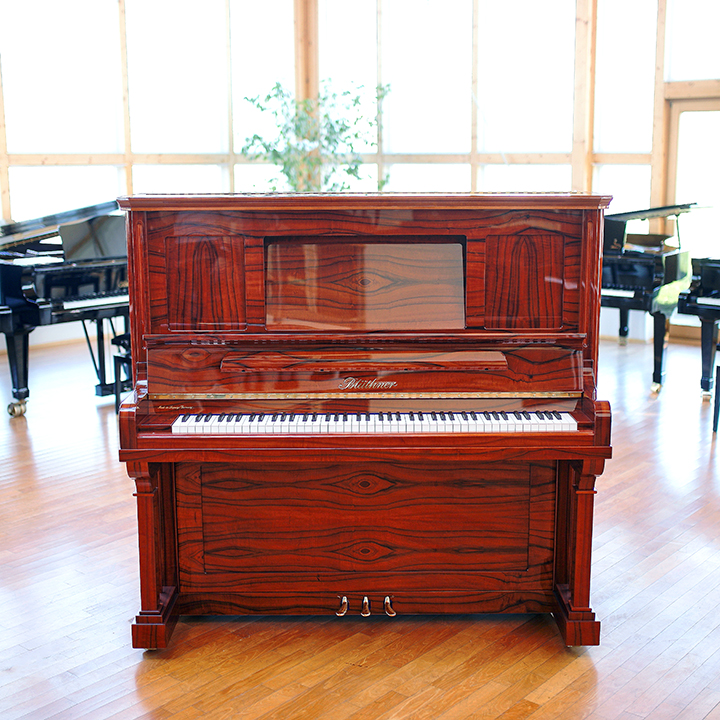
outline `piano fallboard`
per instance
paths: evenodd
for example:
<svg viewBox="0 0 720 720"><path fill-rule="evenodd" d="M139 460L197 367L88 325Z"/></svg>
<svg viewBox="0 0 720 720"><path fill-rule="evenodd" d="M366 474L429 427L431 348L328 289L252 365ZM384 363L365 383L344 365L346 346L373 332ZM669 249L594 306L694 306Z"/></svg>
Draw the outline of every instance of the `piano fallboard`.
<svg viewBox="0 0 720 720"><path fill-rule="evenodd" d="M236 341L197 337L192 341L158 337L148 340L148 393L154 399L305 397L323 396L372 397L383 393L411 397L420 393L442 397L556 394L579 394L583 388L584 349L586 341L585 335L537 336L530 342L499 337L495 339L471 333L444 338L443 345L429 337L385 336L380 340L374 337L335 338L333 343L315 337L313 343L291 345L277 341L268 347L263 338L250 336Z"/></svg>

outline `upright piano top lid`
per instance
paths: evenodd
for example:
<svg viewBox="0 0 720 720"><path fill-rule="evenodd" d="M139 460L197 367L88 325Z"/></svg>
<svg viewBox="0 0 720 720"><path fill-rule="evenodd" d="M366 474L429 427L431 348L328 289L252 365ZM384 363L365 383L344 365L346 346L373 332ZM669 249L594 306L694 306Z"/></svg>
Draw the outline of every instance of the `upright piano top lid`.
<svg viewBox="0 0 720 720"><path fill-rule="evenodd" d="M248 210L263 211L289 209L315 210L344 208L350 210L379 208L386 209L455 209L459 210L502 209L536 209L593 210L606 208L612 200L610 196L594 195L587 193L343 193L269 193L265 194L163 195L140 195L118 198L118 205L124 210L145 211L213 210L219 211Z"/></svg>

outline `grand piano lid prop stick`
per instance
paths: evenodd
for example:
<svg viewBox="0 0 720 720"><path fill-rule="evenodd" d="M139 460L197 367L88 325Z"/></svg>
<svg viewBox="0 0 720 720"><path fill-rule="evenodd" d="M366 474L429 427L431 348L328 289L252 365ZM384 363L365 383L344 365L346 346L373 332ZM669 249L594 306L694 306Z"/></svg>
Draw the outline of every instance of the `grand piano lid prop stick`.
<svg viewBox="0 0 720 720"><path fill-rule="evenodd" d="M141 606L131 632L134 647L165 647L179 615L235 614L324 614L335 617L435 613L552 613L567 645L597 645L601 626L589 604L594 485L610 454L610 406L596 399L602 213L610 198L586 195L380 195L142 196L119 200L128 213L134 394L120 407L120 458L135 481L139 525Z"/></svg>

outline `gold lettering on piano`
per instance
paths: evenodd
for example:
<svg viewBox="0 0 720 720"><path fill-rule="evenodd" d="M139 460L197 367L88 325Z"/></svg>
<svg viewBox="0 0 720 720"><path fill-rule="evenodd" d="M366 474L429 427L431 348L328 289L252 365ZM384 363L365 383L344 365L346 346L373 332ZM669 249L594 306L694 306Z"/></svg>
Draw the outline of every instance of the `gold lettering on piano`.
<svg viewBox="0 0 720 720"><path fill-rule="evenodd" d="M360 379L352 377L348 377L340 380L338 387L341 390L348 390L352 389L363 390L369 390L373 389L384 390L391 389L397 386L397 381L383 381L375 378L371 379Z"/></svg>

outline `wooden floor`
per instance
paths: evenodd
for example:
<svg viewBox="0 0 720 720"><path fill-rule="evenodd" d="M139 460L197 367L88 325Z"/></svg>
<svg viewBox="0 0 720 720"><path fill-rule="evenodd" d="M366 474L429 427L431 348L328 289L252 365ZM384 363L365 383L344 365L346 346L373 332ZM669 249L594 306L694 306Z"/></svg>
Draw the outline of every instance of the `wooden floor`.
<svg viewBox="0 0 720 720"><path fill-rule="evenodd" d="M600 647L566 649L551 618L527 616L259 618L181 620L166 651L145 652L130 648L130 622L139 608L133 487L117 460L116 418L111 400L94 398L90 360L83 345L35 349L31 356L31 401L25 418L0 417L0 718L96 720L140 718L344 719L397 718L448 720L457 718L651 720L720 719L720 469L717 444L711 433L711 407L699 393L699 347L671 345L668 352L666 384L658 397L650 394L651 347L602 343L599 398L611 400L614 412L614 456L598 484L592 604L603 624ZM0 391L9 400L9 373L1 356Z"/></svg>

